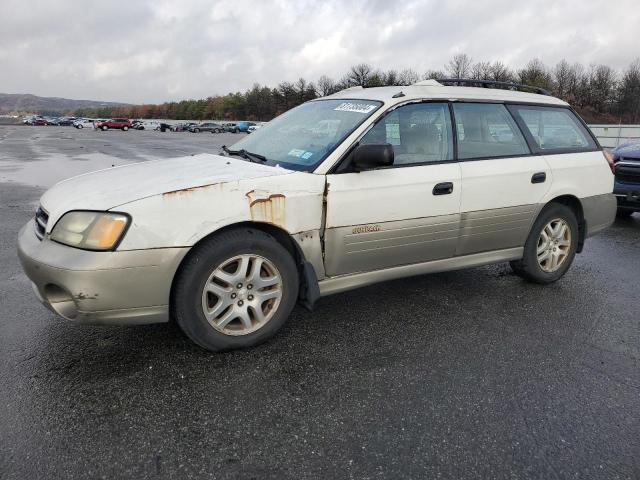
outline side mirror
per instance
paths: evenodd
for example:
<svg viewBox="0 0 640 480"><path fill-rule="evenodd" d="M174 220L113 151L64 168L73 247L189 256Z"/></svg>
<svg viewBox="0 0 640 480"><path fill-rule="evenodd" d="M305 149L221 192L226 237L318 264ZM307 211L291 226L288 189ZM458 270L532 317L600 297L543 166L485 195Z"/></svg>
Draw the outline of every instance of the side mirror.
<svg viewBox="0 0 640 480"><path fill-rule="evenodd" d="M391 166L394 162L394 154L393 145L386 143L388 144L370 144L358 145L354 151L351 164L352 168L356 171L370 170L375 168Z"/></svg>

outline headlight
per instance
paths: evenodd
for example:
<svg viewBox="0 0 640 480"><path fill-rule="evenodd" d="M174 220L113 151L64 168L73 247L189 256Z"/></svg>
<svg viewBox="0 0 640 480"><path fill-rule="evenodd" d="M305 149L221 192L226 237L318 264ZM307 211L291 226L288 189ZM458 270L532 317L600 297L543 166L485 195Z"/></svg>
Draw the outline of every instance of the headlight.
<svg viewBox="0 0 640 480"><path fill-rule="evenodd" d="M65 214L56 224L51 233L51 239L57 242L81 249L102 251L111 250L116 246L122 237L129 222L129 217L123 214L102 212L80 211L73 211Z"/></svg>

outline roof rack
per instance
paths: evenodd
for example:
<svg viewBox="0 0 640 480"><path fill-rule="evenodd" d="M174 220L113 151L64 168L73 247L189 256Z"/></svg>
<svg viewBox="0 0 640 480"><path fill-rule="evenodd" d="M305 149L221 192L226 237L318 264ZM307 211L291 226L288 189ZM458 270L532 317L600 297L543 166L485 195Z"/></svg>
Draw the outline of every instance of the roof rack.
<svg viewBox="0 0 640 480"><path fill-rule="evenodd" d="M532 91L534 93L548 96L552 96L550 92L542 88L533 86L510 82L461 78L449 78L445 79L437 79L438 83L457 86L478 86L486 88L495 88L500 89Z"/></svg>

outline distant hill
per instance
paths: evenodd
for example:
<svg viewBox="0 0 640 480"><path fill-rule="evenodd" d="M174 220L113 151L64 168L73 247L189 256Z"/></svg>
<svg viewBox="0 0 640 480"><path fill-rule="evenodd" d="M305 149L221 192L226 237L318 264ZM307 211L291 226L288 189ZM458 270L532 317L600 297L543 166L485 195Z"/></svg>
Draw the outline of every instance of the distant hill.
<svg viewBox="0 0 640 480"><path fill-rule="evenodd" d="M77 100L55 97L41 97L29 94L12 94L0 93L0 113L24 113L53 114L83 108L104 108L128 105L124 103L95 101L93 100Z"/></svg>

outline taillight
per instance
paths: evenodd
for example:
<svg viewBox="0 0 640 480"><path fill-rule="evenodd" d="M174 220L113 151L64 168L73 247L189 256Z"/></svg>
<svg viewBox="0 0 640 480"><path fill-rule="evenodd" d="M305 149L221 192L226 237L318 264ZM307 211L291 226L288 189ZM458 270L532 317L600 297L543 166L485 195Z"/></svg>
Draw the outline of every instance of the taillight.
<svg viewBox="0 0 640 480"><path fill-rule="evenodd" d="M613 174L615 175L615 164L613 155L609 151L605 150L603 150L603 154Z"/></svg>

